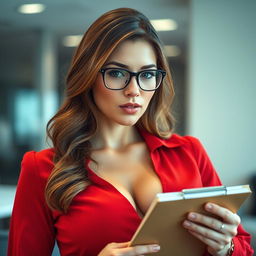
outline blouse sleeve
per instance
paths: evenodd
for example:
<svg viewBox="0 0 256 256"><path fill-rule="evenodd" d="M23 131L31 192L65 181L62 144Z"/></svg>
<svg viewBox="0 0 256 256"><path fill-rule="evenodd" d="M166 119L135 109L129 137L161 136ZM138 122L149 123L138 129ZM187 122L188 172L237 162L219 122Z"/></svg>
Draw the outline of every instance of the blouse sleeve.
<svg viewBox="0 0 256 256"><path fill-rule="evenodd" d="M201 175L203 186L216 186L221 185L221 182L218 175L211 162L204 148L198 139L191 137L190 136L190 141L191 141L195 156L196 159L201 173ZM238 234L234 238L233 240L235 248L233 253L232 256L252 256L253 254L253 250L250 245L251 235L244 230L241 224L238 227ZM210 254L205 254L208 255Z"/></svg>
<svg viewBox="0 0 256 256"><path fill-rule="evenodd" d="M199 140L193 137L190 137L190 139L193 149L196 161L200 171L202 183L204 187L213 186L217 186L222 185L221 181L209 157L206 151Z"/></svg>
<svg viewBox="0 0 256 256"><path fill-rule="evenodd" d="M47 206L44 197L44 188L42 180L39 175L39 170L37 165L36 156L37 153L32 151L25 154L21 166L21 171L17 187L11 220L8 245L8 256L32 256L36 255L41 256L49 256L52 252L55 240L55 234L52 215L50 210Z"/></svg>

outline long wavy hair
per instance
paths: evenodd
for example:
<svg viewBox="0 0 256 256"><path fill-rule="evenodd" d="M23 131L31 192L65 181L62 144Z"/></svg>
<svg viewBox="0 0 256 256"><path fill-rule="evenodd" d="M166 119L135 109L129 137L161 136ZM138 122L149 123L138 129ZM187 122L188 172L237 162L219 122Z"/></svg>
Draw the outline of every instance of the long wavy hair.
<svg viewBox="0 0 256 256"><path fill-rule="evenodd" d="M131 40L142 39L148 41L154 49L157 57L157 67L166 71L166 76L162 84L155 93L147 109L136 125L136 126L162 138L167 138L171 135L174 125L174 120L170 111L174 95L173 84L167 61L164 55L161 42L155 30L148 19L141 13L136 10L128 8L120 8L105 13L92 24L84 35L73 57L66 81L66 96L64 101L58 112L51 118L47 125L47 130L48 136L53 144L55 154L54 157L54 168L50 175L46 186L45 193L47 203L51 209L66 213L71 202L74 197L88 186L89 182L85 165L85 159L91 159L91 147L90 140L96 133L98 126L96 115L96 107L92 95L92 89L100 70L116 47L125 40Z"/></svg>

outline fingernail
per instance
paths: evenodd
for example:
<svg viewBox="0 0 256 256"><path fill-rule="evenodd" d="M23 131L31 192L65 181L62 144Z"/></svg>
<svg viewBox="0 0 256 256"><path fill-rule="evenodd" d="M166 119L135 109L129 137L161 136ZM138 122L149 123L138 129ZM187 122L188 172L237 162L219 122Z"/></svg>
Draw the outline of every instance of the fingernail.
<svg viewBox="0 0 256 256"><path fill-rule="evenodd" d="M206 207L209 211L210 210L213 208L213 205L211 204L207 204Z"/></svg>
<svg viewBox="0 0 256 256"><path fill-rule="evenodd" d="M184 220L184 225L188 227L192 225L191 224L190 222L186 220L185 222Z"/></svg>
<svg viewBox="0 0 256 256"><path fill-rule="evenodd" d="M158 245L152 245L151 249L152 247L152 251L156 252L160 250L160 246Z"/></svg>
<svg viewBox="0 0 256 256"><path fill-rule="evenodd" d="M190 219L195 219L196 217L197 216L193 213L190 213L189 216Z"/></svg>

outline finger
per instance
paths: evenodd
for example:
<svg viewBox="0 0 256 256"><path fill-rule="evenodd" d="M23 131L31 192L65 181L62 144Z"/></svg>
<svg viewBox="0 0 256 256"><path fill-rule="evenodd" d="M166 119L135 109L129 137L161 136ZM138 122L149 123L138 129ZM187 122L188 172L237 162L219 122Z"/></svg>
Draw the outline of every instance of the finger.
<svg viewBox="0 0 256 256"><path fill-rule="evenodd" d="M155 253L159 251L160 250L160 246L156 244L152 245L142 245L131 247L124 248L120 249L118 249L120 254L120 255L129 256L135 256L139 255Z"/></svg>
<svg viewBox="0 0 256 256"><path fill-rule="evenodd" d="M237 226L239 225L241 221L239 216L236 214L225 208L215 204L211 203L207 203L205 206L205 209L209 212L214 214L222 218L224 222L232 224L235 224Z"/></svg>
<svg viewBox="0 0 256 256"><path fill-rule="evenodd" d="M123 248L128 247L130 242L126 242L118 243L112 242L114 243L110 243L109 246L110 248L114 249L119 248Z"/></svg>
<svg viewBox="0 0 256 256"><path fill-rule="evenodd" d="M186 220L183 224L185 228L189 230L190 231L195 232L199 235L207 239L213 240L214 241L220 244L224 245L230 242L232 238L231 237L230 235L225 235L214 230L208 228L204 226L199 225L193 222Z"/></svg>
<svg viewBox="0 0 256 256"><path fill-rule="evenodd" d="M212 229L217 231L218 232L222 232L226 231L226 225L225 227L225 231L223 228L223 222L215 218L207 216L202 214L192 212L188 214L188 218L189 220L206 226Z"/></svg>
<svg viewBox="0 0 256 256"><path fill-rule="evenodd" d="M224 249L226 245L217 243L217 242L213 240L203 236L202 235L195 232L191 230L189 230L190 233L205 244L215 251L220 251Z"/></svg>

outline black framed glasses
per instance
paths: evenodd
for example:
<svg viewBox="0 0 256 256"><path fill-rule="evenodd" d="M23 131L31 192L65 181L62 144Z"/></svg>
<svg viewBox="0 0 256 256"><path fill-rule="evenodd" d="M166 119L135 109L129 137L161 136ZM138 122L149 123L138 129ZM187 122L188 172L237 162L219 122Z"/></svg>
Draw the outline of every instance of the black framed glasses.
<svg viewBox="0 0 256 256"><path fill-rule="evenodd" d="M166 72L162 70L156 70L152 69L144 70L137 72L132 72L126 69L120 68L102 68L100 71L103 77L104 84L106 88L113 90L121 90L125 88L129 83L132 77L135 76L136 78L137 83L140 88L141 89L145 91L153 91L157 89L161 84L166 74Z"/></svg>

